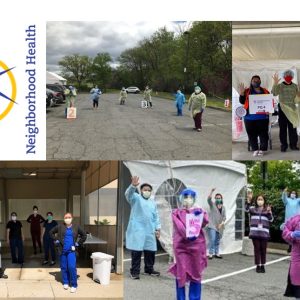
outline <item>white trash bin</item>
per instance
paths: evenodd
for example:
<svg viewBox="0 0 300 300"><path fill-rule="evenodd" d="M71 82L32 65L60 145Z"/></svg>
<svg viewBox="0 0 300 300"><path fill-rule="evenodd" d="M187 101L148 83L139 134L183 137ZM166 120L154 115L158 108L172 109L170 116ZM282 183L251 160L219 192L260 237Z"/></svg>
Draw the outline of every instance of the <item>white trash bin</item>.
<svg viewBox="0 0 300 300"><path fill-rule="evenodd" d="M102 285L109 285L110 281L111 266L111 262L114 257L105 253L99 252L96 252L92 253L91 257L93 260L93 280L100 283Z"/></svg>

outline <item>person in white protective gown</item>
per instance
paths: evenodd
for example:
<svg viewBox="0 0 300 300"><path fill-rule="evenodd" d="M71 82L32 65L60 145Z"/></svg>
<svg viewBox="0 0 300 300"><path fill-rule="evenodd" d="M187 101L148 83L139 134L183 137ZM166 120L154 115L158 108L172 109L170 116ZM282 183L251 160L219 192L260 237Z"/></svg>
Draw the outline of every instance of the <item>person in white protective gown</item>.
<svg viewBox="0 0 300 300"><path fill-rule="evenodd" d="M155 253L157 250L157 243L156 238L160 238L160 232L161 226L156 204L155 200L151 196L152 190L152 186L146 182L140 186L141 195L137 191L137 187L139 184L139 177L133 175L131 184L127 189L125 193L126 200L127 200L131 207L130 217L126 233L126 248L131 251L131 257L132 259L130 273L132 279L140 279L141 254L144 252L144 260L145 264L144 271L146 275L158 276L161 274L154 270L155 257Z"/></svg>

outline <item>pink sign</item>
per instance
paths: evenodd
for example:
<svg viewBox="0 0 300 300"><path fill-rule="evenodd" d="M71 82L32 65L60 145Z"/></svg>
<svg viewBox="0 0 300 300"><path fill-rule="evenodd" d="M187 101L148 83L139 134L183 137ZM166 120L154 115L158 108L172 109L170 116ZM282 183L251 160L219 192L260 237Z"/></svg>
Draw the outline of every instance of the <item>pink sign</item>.
<svg viewBox="0 0 300 300"><path fill-rule="evenodd" d="M199 214L200 215L195 215L192 213L190 214L186 214L186 236L187 238L194 237L198 237L200 233L202 227L203 219L203 213Z"/></svg>

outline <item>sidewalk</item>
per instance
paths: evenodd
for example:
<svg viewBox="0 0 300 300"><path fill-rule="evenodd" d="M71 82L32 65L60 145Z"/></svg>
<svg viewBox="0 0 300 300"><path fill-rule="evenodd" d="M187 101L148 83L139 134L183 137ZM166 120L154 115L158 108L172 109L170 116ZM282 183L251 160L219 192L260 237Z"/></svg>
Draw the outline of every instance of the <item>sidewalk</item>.
<svg viewBox="0 0 300 300"><path fill-rule="evenodd" d="M123 299L123 276L114 274L111 274L111 281L109 286L102 286L96 283L92 280L92 269L88 268L79 268L77 269L79 277L78 282L78 288L76 294L71 294L69 290L64 290L60 281L60 268L28 268L7 268L4 273L8 275L8 279L0 279L0 300L9 298L16 299L68 299L99 299L106 300L110 299L119 300Z"/></svg>

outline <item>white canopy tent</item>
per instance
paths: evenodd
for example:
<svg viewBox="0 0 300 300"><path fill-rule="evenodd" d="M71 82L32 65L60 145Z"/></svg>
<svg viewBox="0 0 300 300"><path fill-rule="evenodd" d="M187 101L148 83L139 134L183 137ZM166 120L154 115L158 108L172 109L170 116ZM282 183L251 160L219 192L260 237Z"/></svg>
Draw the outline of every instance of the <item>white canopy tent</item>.
<svg viewBox="0 0 300 300"><path fill-rule="evenodd" d="M247 137L244 128L242 132L237 132L238 119L236 115L236 109L240 106L238 94L238 83L244 83L248 88L252 75L260 75L263 87L271 91L273 82L272 77L277 71L282 79L282 73L288 69L292 69L295 74L294 82L299 85L300 71L300 22L277 22L273 23L263 22L237 22L233 24L233 47L232 54L233 60L232 64L233 104L233 133L232 138L236 141L247 141Z"/></svg>
<svg viewBox="0 0 300 300"><path fill-rule="evenodd" d="M49 84L53 84L58 83L64 85L67 83L67 80L61 76L57 74L52 72L46 71L46 83Z"/></svg>
<svg viewBox="0 0 300 300"><path fill-rule="evenodd" d="M179 194L184 188L188 187L194 189L197 193L197 205L208 211L209 207L207 201L207 197L213 187L216 187L216 191L223 195L227 214L224 235L221 241L220 249L221 253L232 253L241 251L244 226L244 208L246 180L246 165L232 161L126 161L124 163L132 175L140 176L140 183L147 182L153 186L153 190L157 204L162 226L160 242L165 251L172 256L173 252L172 245L172 225L171 214L172 208L176 208Z"/></svg>

